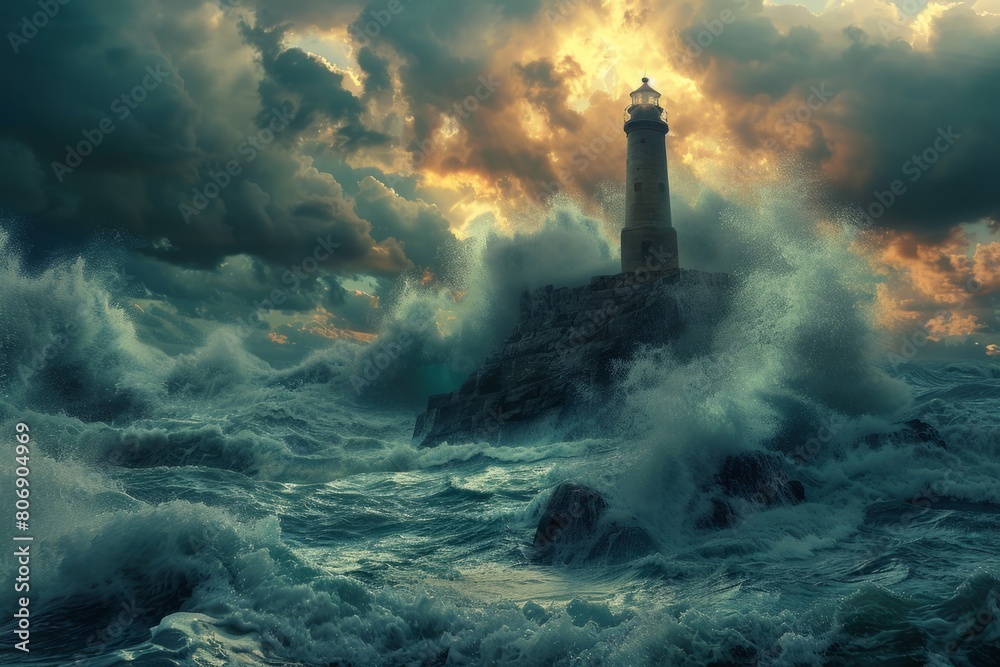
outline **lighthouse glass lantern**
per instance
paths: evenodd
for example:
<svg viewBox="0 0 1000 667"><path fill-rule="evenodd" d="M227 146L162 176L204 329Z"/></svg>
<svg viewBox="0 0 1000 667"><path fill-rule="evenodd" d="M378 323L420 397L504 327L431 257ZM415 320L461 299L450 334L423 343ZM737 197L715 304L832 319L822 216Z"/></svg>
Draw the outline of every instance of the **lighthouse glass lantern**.
<svg viewBox="0 0 1000 667"><path fill-rule="evenodd" d="M631 99L632 105L652 105L659 106L660 93L649 86L647 77L642 79L643 85L639 88L631 93Z"/></svg>

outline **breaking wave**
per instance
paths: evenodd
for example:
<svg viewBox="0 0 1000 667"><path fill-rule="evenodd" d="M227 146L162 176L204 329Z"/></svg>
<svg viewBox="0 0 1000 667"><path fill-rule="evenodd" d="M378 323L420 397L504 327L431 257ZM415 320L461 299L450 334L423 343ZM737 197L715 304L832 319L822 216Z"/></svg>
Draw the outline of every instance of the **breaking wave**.
<svg viewBox="0 0 1000 667"><path fill-rule="evenodd" d="M759 210L734 210L720 220L720 234L755 249L734 268L740 285L720 327L664 348L643 350L620 370L600 418L613 427L582 440L554 432L544 441L500 448L462 441L420 451L409 443L415 407L394 401L452 388L506 334L522 290L552 283L574 284L615 269L616 259L600 222L581 214L570 201L557 203L535 233L469 239L447 280L405 283L390 302L378 348L340 341L284 369L275 369L248 351L231 328L220 327L191 349L166 354L151 343L106 274L78 259L32 271L0 237L0 302L8 328L0 340L0 421L8 434L18 420L31 423L35 439L31 473L38 554L32 588L37 644L26 664L277 664L410 665L875 664L879 662L986 665L1000 661L999 578L993 553L999 516L1000 363L887 364L869 311L875 280L850 246L858 240L850 224L817 224L777 197ZM611 564L543 567L529 561L531 536L552 487L567 479L600 490L617 516L632 519L653 537L659 552ZM750 512L730 528L706 532L691 519L706 503L705 487L726 455L764 449L782 454L805 486L806 503ZM351 379L394 340L399 346L392 365L359 391ZM945 447L906 435L899 423L917 418L936 428ZM13 578L12 559L1 560L0 576ZM2 466L2 484L9 489L13 472ZM0 598L10 609L15 594L9 588Z"/></svg>

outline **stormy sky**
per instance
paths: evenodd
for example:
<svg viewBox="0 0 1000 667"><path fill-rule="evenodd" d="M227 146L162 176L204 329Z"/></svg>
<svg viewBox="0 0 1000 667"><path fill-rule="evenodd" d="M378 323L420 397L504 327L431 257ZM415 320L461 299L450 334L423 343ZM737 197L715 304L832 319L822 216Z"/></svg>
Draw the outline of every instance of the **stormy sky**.
<svg viewBox="0 0 1000 667"><path fill-rule="evenodd" d="M610 239L616 239L625 145L620 123L628 94L647 71L671 117L668 154L681 247L690 268L729 271L736 249L719 247L718 221L728 208L794 170L820 184L801 193L804 206L851 212L866 228L862 251L885 281L879 292L880 319L888 329L921 327L943 341L1000 343L1000 239L996 235L1000 218L1000 0L935 1L589 0L234 0L11 0L0 5L4 42L0 50L0 206L7 230L35 263L111 247L118 273L154 315L232 323L274 294L287 317L303 316L321 337L364 337L378 327L378 299L391 299L401 277L445 282L457 272L453 256L473 236L489 233L528 248L553 231L552 196L564 193ZM533 271L539 282L615 265L605 248L590 244Z"/></svg>

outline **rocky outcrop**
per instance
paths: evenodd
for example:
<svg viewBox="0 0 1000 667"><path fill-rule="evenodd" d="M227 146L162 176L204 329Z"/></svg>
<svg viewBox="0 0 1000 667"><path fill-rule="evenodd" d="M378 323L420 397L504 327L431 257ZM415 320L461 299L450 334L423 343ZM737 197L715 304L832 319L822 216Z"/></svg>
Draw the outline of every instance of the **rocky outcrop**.
<svg viewBox="0 0 1000 667"><path fill-rule="evenodd" d="M714 485L705 489L715 493L711 499L712 508L710 513L698 521L699 528L725 528L734 525L741 517L754 510L789 504L796 504L805 500L805 489L800 481L790 479L780 456L766 452L745 452L727 457L713 479Z"/></svg>
<svg viewBox="0 0 1000 667"><path fill-rule="evenodd" d="M556 487L542 512L533 539L531 561L542 564L567 564L575 562L611 562L616 560L633 558L656 550L655 544L647 532L637 526L607 520L606 515L609 506L601 494L586 486L564 482Z"/></svg>
<svg viewBox="0 0 1000 667"><path fill-rule="evenodd" d="M608 508L608 504L598 492L585 486L569 483L562 483L556 488L543 510L534 535L532 559L537 562L552 562L557 545L592 537L598 522Z"/></svg>
<svg viewBox="0 0 1000 667"><path fill-rule="evenodd" d="M927 443L948 450L948 445L934 426L919 419L912 419L905 422L900 423L895 431L869 435L864 438L864 444L874 447L890 444L897 445L912 443Z"/></svg>
<svg viewBox="0 0 1000 667"><path fill-rule="evenodd" d="M543 509L532 540L531 561L541 564L606 563L635 558L657 551L656 541L642 528L626 520L609 518L609 503L598 491L583 485L565 482L555 488ZM742 518L771 507L797 504L805 500L805 490L802 483L789 477L782 456L768 452L754 451L728 456L703 490L710 497L711 511L693 523L700 529L721 529L733 526Z"/></svg>
<svg viewBox="0 0 1000 667"><path fill-rule="evenodd" d="M628 358L643 344L655 345L677 340L691 327L711 327L724 312L730 289L729 275L684 270L673 274L631 273L594 277L589 285L575 288L542 288L522 295L519 317L510 335L456 391L430 397L427 410L418 417L413 436L418 445L431 446L449 440L483 441L501 444L528 432L546 418L558 420L570 410L581 407L581 388L607 385L616 361Z"/></svg>

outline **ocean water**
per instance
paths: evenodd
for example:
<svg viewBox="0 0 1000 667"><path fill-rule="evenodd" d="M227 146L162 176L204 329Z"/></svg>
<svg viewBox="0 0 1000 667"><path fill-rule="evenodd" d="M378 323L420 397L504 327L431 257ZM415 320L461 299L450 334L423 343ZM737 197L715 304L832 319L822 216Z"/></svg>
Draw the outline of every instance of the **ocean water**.
<svg viewBox="0 0 1000 667"><path fill-rule="evenodd" d="M162 352L115 297L113 284L80 258L30 272L8 245L0 271L0 299L4 312L0 429L11 441L18 421L32 428L31 654L14 652L11 616L3 621L3 664L66 665L1000 665L1000 362L890 362L893 341L872 327L864 302L873 282L863 261L852 259L849 237L795 233L759 253L768 261L742 266L743 287L723 325L707 337L703 355L679 355L671 348L643 350L616 377L598 421L504 445L458 442L421 450L409 442L423 387L409 375L398 382L417 398L401 405L394 379L358 395L350 380L367 348L342 340L278 369L252 354L230 328L220 328L183 352ZM614 513L640 524L657 542L658 553L623 561L532 565L529 546L545 500L562 480L588 484L605 495ZM730 529L705 531L694 525L709 501L705 487L726 454L764 448L784 453L806 488L806 503L748 512ZM917 417L937 428L949 447L891 437L899 422ZM416 290L401 297L392 331L408 331L406 317L443 296ZM14 465L4 464L1 487L13 506ZM13 582L16 564L10 556L0 559L2 581ZM17 594L5 583L2 608L14 610ZM412 337L448 337L438 328L423 328ZM472 293L467 319L483 314ZM32 363L47 345L53 354Z"/></svg>

